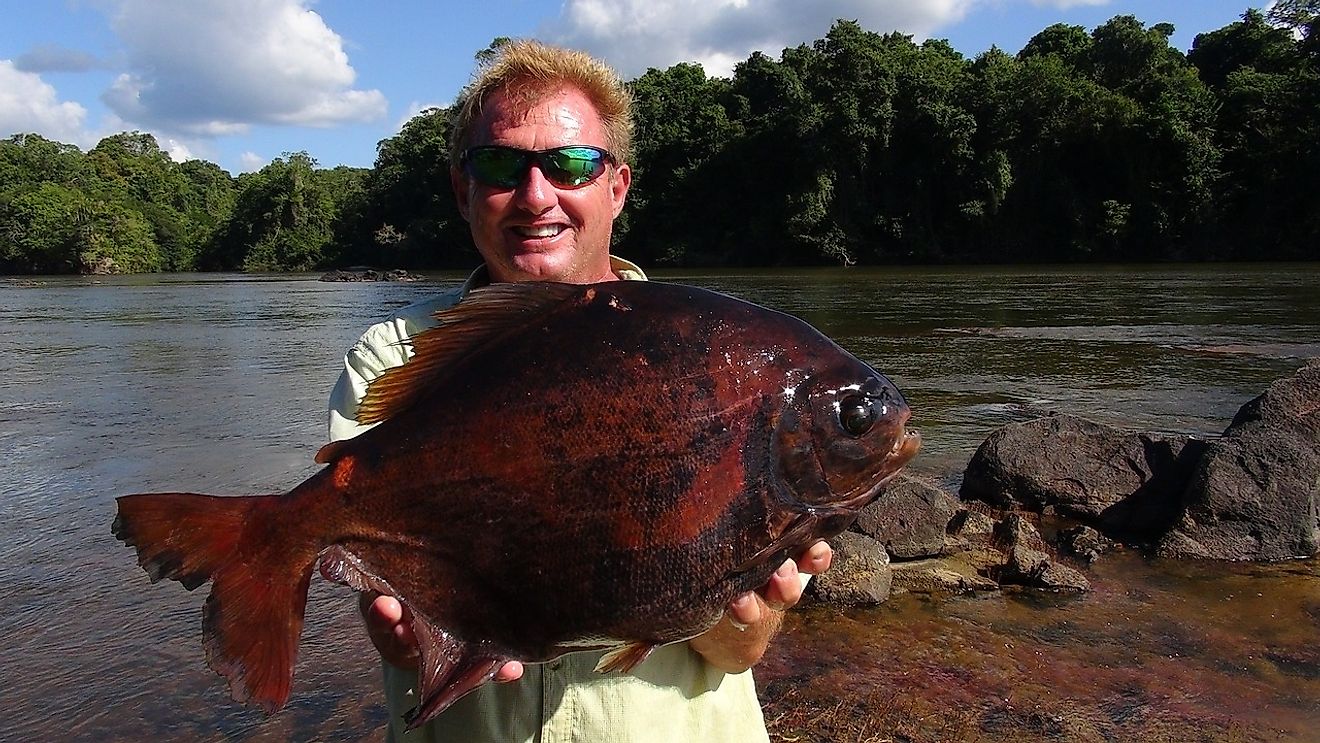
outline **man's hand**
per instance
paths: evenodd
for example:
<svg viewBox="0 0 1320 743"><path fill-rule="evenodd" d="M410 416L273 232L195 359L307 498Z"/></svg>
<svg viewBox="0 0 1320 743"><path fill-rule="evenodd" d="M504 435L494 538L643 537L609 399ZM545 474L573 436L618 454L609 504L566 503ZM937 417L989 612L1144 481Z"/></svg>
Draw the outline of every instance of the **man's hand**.
<svg viewBox="0 0 1320 743"><path fill-rule="evenodd" d="M400 668L417 670L419 657L416 639L411 628L411 616L394 597L377 594L362 593L360 597L360 608L371 641L386 661ZM497 672L495 678L498 683L517 680L523 673L523 664L517 661L511 661L504 664Z"/></svg>
<svg viewBox="0 0 1320 743"><path fill-rule="evenodd" d="M832 549L823 541L817 541L795 559L786 560L762 589L735 597L720 622L702 635L692 639L689 645L708 662L725 672L738 673L745 671L760 660L782 620L783 612L799 602L803 589L802 574L816 575L828 569L832 560Z"/></svg>

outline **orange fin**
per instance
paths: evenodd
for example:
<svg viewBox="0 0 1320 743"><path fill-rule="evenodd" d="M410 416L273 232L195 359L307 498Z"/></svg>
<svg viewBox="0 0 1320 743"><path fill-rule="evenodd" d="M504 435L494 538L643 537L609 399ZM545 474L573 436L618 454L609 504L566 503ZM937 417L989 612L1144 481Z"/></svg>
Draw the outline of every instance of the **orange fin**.
<svg viewBox="0 0 1320 743"><path fill-rule="evenodd" d="M442 324L410 338L414 353L407 363L388 370L370 383L355 416L359 424L370 424L386 420L412 405L439 380L447 376L454 365L473 353L498 342L510 332L522 328L533 318L541 316L571 297L580 294L588 301L595 296L591 287L545 282L519 282L495 284L471 291L458 305L434 314ZM325 462L334 455L328 452Z"/></svg>
<svg viewBox="0 0 1320 743"><path fill-rule="evenodd" d="M353 439L350 438L327 443L320 448L314 457L314 461L319 464L328 464L337 458Z"/></svg>
<svg viewBox="0 0 1320 743"><path fill-rule="evenodd" d="M286 542L248 536L254 534L269 534L269 521L280 496L221 497L184 493L127 495L117 499L119 510L111 530L117 537L137 550L139 562L155 582L161 578L175 579L191 590L212 579L213 585L203 610L203 639L210 667L227 678L233 697L239 701L255 701L270 715L288 700L314 556L301 555L298 548Z"/></svg>
<svg viewBox="0 0 1320 743"><path fill-rule="evenodd" d="M634 641L615 647L604 654L594 669L597 673L604 673L617 671L628 672L646 659L659 646L643 641Z"/></svg>
<svg viewBox="0 0 1320 743"><path fill-rule="evenodd" d="M508 658L482 651L479 645L461 640L413 611L412 625L421 656L418 673L420 684L418 705L403 716L409 730L419 727L445 710L462 697L492 679Z"/></svg>

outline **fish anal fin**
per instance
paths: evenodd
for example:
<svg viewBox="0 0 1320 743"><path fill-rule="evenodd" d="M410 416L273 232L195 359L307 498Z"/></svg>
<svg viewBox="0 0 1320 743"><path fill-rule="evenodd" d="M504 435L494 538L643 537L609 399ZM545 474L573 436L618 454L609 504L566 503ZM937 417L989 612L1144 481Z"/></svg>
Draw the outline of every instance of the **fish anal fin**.
<svg viewBox="0 0 1320 743"><path fill-rule="evenodd" d="M531 319L545 314L574 295L581 293L590 301L594 294L587 294L592 289L576 285L544 282L516 282L495 284L473 290L457 306L435 313L435 317L441 324L409 338L414 353L405 364L389 369L370 383L355 415L356 422L365 425L383 421L412 406L459 362L476 351L495 343L509 333L523 328Z"/></svg>
<svg viewBox="0 0 1320 743"><path fill-rule="evenodd" d="M597 673L620 672L629 672L648 657L659 645L642 641L633 641L615 647L604 654L594 669Z"/></svg>
<svg viewBox="0 0 1320 743"><path fill-rule="evenodd" d="M508 659L482 650L479 646L462 640L413 611L412 626L421 656L418 671L419 685L419 704L403 716L409 730L419 727L445 710L465 695L492 679L498 670Z"/></svg>

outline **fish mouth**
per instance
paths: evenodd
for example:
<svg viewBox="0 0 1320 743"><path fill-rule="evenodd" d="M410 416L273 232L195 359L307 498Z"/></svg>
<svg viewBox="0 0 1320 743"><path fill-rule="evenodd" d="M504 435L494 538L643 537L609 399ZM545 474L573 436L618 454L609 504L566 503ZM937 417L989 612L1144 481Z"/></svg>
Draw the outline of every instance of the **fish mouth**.
<svg viewBox="0 0 1320 743"><path fill-rule="evenodd" d="M920 450L922 439L920 431L903 426L890 449L885 455L880 469L889 471L876 482L836 503L832 508L848 511L857 511L864 507L879 496L883 490L901 471L906 464L913 459Z"/></svg>

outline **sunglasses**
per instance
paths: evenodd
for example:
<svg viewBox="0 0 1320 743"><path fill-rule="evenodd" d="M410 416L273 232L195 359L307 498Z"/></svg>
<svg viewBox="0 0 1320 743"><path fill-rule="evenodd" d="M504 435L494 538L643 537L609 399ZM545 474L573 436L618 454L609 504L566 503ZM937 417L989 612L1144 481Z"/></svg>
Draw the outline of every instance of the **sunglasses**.
<svg viewBox="0 0 1320 743"><path fill-rule="evenodd" d="M573 145L534 151L498 145L470 147L462 155L460 165L471 178L486 186L507 189L516 188L524 179L533 163L539 167L545 178L557 187L571 189L580 188L594 181L605 172L607 163L615 163L615 158L606 150L593 146Z"/></svg>

